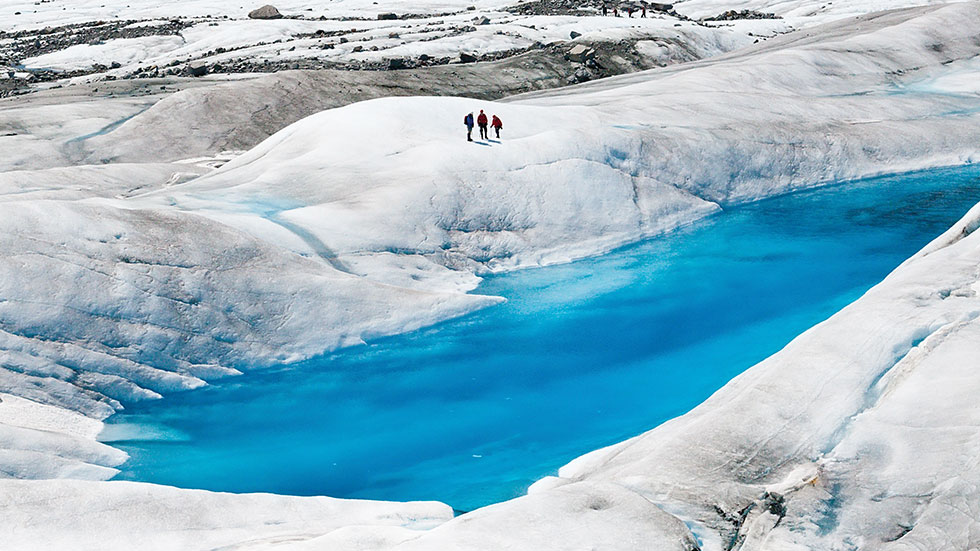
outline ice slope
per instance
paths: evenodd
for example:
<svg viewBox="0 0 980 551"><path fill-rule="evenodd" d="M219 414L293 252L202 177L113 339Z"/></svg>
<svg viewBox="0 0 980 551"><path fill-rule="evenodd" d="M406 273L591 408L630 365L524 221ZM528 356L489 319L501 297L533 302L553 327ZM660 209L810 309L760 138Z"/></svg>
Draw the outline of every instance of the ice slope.
<svg viewBox="0 0 980 551"><path fill-rule="evenodd" d="M249 149L289 124L323 110L373 98L407 95L454 95L492 99L532 90L564 86L583 65L569 62L563 57L570 44L554 52L542 49L490 63L445 65L398 71L356 71L336 70L281 72L253 80L231 82L179 91L123 122L117 128L79 144L84 162L132 162L169 161L231 149ZM704 27L686 22L678 29L673 18L652 18L639 21L612 17L526 17L506 24L523 32L542 34L531 39L493 25L481 26L479 33L437 35L429 31L409 35L400 26L396 29L405 38L387 39L389 30L377 31L378 41L365 36L327 50L307 51L311 44L300 44L297 50L276 44L277 56L337 57L335 61L416 58L421 55L456 57L460 51L483 52L525 48L537 41L557 42L566 40L572 31L583 33L576 41L590 45L595 41L612 46L609 54L601 50L597 60L606 70L617 73L710 57L749 44L753 39L743 30ZM626 60L616 50L615 42L636 40L635 55ZM212 61L226 61L245 54L239 50L207 58ZM432 29L425 21L416 24ZM351 53L355 46L365 51Z"/></svg>
<svg viewBox="0 0 980 551"><path fill-rule="evenodd" d="M775 39L741 52L692 64L609 79L562 90L525 95L497 104L457 98L389 98L330 110L298 122L206 177L141 198L149 205L175 205L227 223L277 245L311 255L322 245L342 263L364 256L395 252L422 255L441 265L491 271L568 260L683 224L725 206L830 181L975 160L980 136L980 97L972 93L952 93L920 86L923 75L962 74L964 64L980 53L973 26L979 15L976 3L880 14ZM463 141L462 115L483 107L505 120L504 139L472 144Z"/></svg>
<svg viewBox="0 0 980 551"><path fill-rule="evenodd" d="M801 0L683 0L675 4L677 11L692 18L709 18L731 10L737 11L746 10L775 14L794 22L804 18L815 18L824 22L837 19L893 9L949 3L941 0L844 0L817 2Z"/></svg>
<svg viewBox="0 0 980 551"><path fill-rule="evenodd" d="M292 546L312 538L356 529L377 534L372 540L390 543L413 537L419 532L453 518L451 507L433 502L392 503L334 499L325 497L297 497L268 494L226 494L125 482L49 481L22 481L0 480L0 508L3 512L4 549L36 551L40 549L93 550L141 548L152 551L250 549L267 546Z"/></svg>
<svg viewBox="0 0 980 551"><path fill-rule="evenodd" d="M3 366L0 370L0 389L102 418L122 401L155 398L164 392L199 387L204 379L238 373L236 368L291 361L367 339L424 325L492 303L497 299L444 292L426 292L381 285L339 271L325 263L296 255L251 238L204 217L167 210L134 209L102 200L60 201L0 201L4 261L0 263L0 316Z"/></svg>
<svg viewBox="0 0 980 551"><path fill-rule="evenodd" d="M394 549L583 549L692 548L691 535L700 539L702 549L972 549L980 544L980 413L975 398L980 388L976 365L980 332L980 234L980 206L853 304L794 340L783 350L739 376L696 409L641 436L582 457L563 467L558 477L541 480L526 497L482 509L452 521ZM636 535L638 522L647 526Z"/></svg>

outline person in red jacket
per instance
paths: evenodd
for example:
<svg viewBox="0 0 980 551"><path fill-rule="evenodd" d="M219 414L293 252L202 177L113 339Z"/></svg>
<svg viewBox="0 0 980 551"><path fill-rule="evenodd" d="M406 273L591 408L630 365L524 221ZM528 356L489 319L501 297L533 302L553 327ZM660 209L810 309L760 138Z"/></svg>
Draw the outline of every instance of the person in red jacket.
<svg viewBox="0 0 980 551"><path fill-rule="evenodd" d="M486 115L483 110L480 110L480 114L477 118L477 123L479 127L480 131L480 135L481 139L488 139L488 119Z"/></svg>
<svg viewBox="0 0 980 551"><path fill-rule="evenodd" d="M496 138L500 139L500 131L503 126L501 119L497 116L493 114L491 125L494 129L496 134Z"/></svg>

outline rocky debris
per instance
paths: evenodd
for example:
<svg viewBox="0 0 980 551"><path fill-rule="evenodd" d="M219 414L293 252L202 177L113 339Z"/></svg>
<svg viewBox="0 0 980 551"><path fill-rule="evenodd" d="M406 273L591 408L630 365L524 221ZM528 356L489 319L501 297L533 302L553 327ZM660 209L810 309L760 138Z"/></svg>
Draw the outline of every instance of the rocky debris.
<svg viewBox="0 0 980 551"><path fill-rule="evenodd" d="M587 7L589 3L581 0L533 0L520 3L515 6L511 6L505 9L511 13L525 15L594 15L598 10L593 7Z"/></svg>
<svg viewBox="0 0 980 551"><path fill-rule="evenodd" d="M167 22L155 22L131 20L108 22L100 21L10 33L0 32L0 65L18 66L25 59L65 49L71 46L82 44L96 44L117 39L176 35L194 24L187 21L175 19Z"/></svg>
<svg viewBox="0 0 980 551"><path fill-rule="evenodd" d="M266 5L250 12L247 16L251 19L258 19L262 20L277 19L283 18L283 15L278 10L278 9L271 5Z"/></svg>
<svg viewBox="0 0 980 551"><path fill-rule="evenodd" d="M584 67L579 67L572 76L570 76L567 80L569 84L576 84L586 82L592 80L594 77L590 70Z"/></svg>
<svg viewBox="0 0 980 551"><path fill-rule="evenodd" d="M702 19L702 21L729 21L736 20L759 19L781 19L781 17L772 13L767 13L750 10L742 10L740 11L730 10L716 16Z"/></svg>
<svg viewBox="0 0 980 551"><path fill-rule="evenodd" d="M583 63L595 57L596 53L594 49L584 45L580 44L571 48L566 55L567 59L574 62Z"/></svg>
<svg viewBox="0 0 980 551"><path fill-rule="evenodd" d="M564 81L581 82L629 72L663 66L667 61L641 55L636 48L637 39L624 39L619 41L592 43L575 52L573 64L569 64L569 48L567 44L546 45L538 43L528 47L480 54L464 52L455 57L443 56L438 58L424 53L414 58L408 57L388 58L372 60L352 60L342 61L313 58L294 60L259 60L244 58L223 61L208 67L208 74L229 73L271 73L292 69L311 70L386 71L440 66L450 64L468 64L478 62L492 62L545 51L550 59L562 59L563 71L553 70ZM671 51L669 62L690 61L699 59L681 40L658 39L657 43ZM175 64L165 70L162 75L192 76L184 65ZM143 69L144 73L135 73L127 78L147 78L160 73L155 67ZM358 45L351 49L354 53L368 51L363 45ZM580 71L584 67L588 71Z"/></svg>
<svg viewBox="0 0 980 551"><path fill-rule="evenodd" d="M23 90L22 85L12 78L10 79L0 79L0 98L4 98L9 96L18 95L19 91Z"/></svg>
<svg viewBox="0 0 980 551"><path fill-rule="evenodd" d="M17 78L13 77L0 79L0 98L29 93L33 91L31 85L54 81L62 79L69 79L86 75L91 74L93 70L80 70L60 72L49 70L32 70L24 78Z"/></svg>
<svg viewBox="0 0 980 551"><path fill-rule="evenodd" d="M200 77L211 74L268 73L297 69L308 70L389 71L461 63L490 62L546 48L568 65L558 78L572 82L581 82L615 74L697 58L678 51L674 44L669 59L653 59L639 54L634 47L636 40L622 40L617 42L601 42L568 52L569 45L536 43L526 47L488 53L462 52L457 56L434 57L425 53L415 57L379 57L375 59L354 59L329 56L285 59L251 59L247 57L228 58L227 54L246 47L216 48L193 58L174 59L159 66L139 66L124 74L105 74L109 69L122 69L118 62L65 73L50 71L34 71L29 75L23 74L0 87L0 96L24 93L37 89L35 84L101 72L106 80L125 79L148 79L172 77ZM156 35L174 35L195 24L211 24L220 17L197 20L97 22L13 33L0 32L0 65L16 66L25 53L31 56L65 48L77 42L96 43L117 38ZM310 32L295 35L293 39L313 39L307 47L311 50L332 50L339 44L350 43L349 35L365 31L364 25L342 29L314 29ZM439 35L418 37L419 43L477 31L478 26L492 23L491 18L479 14L468 23L456 24L435 18L425 25L425 31ZM531 0L520 7L549 10L577 10L594 15L596 0ZM416 14L381 13L376 19L391 20L411 19ZM352 53L372 51L384 52L384 47L359 45L351 49ZM401 39L404 29L397 29L386 34L390 40ZM570 31L572 41L583 36L580 31ZM12 63L4 63L4 52L14 58ZM375 20L373 16L356 18L364 22ZM287 43L283 48L293 52L297 49ZM216 62L212 57L220 54L226 59ZM669 9L671 4L658 4ZM587 71L579 71L584 64ZM275 44L279 41L257 45Z"/></svg>

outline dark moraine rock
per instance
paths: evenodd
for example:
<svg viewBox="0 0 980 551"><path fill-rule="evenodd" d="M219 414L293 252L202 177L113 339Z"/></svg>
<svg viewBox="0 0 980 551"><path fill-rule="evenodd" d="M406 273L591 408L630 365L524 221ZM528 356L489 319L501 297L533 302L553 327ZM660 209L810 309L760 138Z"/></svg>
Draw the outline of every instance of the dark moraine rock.
<svg viewBox="0 0 980 551"><path fill-rule="evenodd" d="M196 61L188 64L188 70L191 75L195 77L199 77L204 76L208 73L208 67L206 63L202 61Z"/></svg>
<svg viewBox="0 0 980 551"><path fill-rule="evenodd" d="M279 19L284 16L278 11L278 9L271 5L265 5L249 13L248 16L251 19Z"/></svg>

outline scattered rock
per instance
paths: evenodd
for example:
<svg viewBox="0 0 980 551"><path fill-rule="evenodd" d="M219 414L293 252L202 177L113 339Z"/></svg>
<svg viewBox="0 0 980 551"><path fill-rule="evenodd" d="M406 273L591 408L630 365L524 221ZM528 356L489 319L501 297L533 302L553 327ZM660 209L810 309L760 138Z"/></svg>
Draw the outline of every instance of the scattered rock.
<svg viewBox="0 0 980 551"><path fill-rule="evenodd" d="M114 61L110 64L110 68L112 69L116 69L121 68L122 65L118 62Z"/></svg>
<svg viewBox="0 0 980 551"><path fill-rule="evenodd" d="M357 45L352 48L354 49L350 50L354 53L362 52L364 49L362 45Z"/></svg>
<svg viewBox="0 0 980 551"><path fill-rule="evenodd" d="M388 60L387 61L389 70L395 70L404 69L408 67L404 59L400 58L393 58Z"/></svg>
<svg viewBox="0 0 980 551"><path fill-rule="evenodd" d="M717 16L703 19L707 21L728 21L735 20L758 19L781 19L781 17L772 13L766 13L750 10L745 10L739 11L733 10L729 10Z"/></svg>
<svg viewBox="0 0 980 551"><path fill-rule="evenodd" d="M475 62L478 60L477 56L467 53L461 51L459 58L461 63L470 63Z"/></svg>
<svg viewBox="0 0 980 551"><path fill-rule="evenodd" d="M203 61L195 61L188 64L188 70L191 76L198 77L205 76L208 72L208 68L207 64Z"/></svg>
<svg viewBox="0 0 980 551"><path fill-rule="evenodd" d="M270 19L279 19L283 17L276 7L270 5L265 5L249 13L248 16L251 19L261 19L265 20Z"/></svg>
<svg viewBox="0 0 980 551"><path fill-rule="evenodd" d="M477 25L488 25L491 21L489 17L483 16L477 23Z"/></svg>
<svg viewBox="0 0 980 551"><path fill-rule="evenodd" d="M570 61L583 63L595 57L595 50L584 45L579 44L569 50L566 56Z"/></svg>
<svg viewBox="0 0 980 551"><path fill-rule="evenodd" d="M398 20L399 18L397 14L393 13L381 13L377 15L377 20Z"/></svg>
<svg viewBox="0 0 980 551"><path fill-rule="evenodd" d="M579 67L575 72L569 80L573 83L581 83L589 81L593 79L592 73L587 69L583 67Z"/></svg>
<svg viewBox="0 0 980 551"><path fill-rule="evenodd" d="M570 32L570 37L571 39L575 39L583 35L579 32L573 31Z"/></svg>

